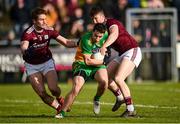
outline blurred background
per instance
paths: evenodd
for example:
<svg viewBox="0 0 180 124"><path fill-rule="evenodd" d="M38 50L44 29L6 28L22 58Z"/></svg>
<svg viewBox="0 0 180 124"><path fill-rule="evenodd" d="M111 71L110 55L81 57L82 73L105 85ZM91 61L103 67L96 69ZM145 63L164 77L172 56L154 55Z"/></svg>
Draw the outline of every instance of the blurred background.
<svg viewBox="0 0 180 124"><path fill-rule="evenodd" d="M22 58L19 47L21 34L32 23L30 15L33 8L40 6L48 11L48 25L54 27L62 36L73 39L79 39L84 32L91 30L93 26L89 14L91 7L96 4L101 5L105 11L107 17L116 19L122 22L128 31L137 41L142 49L143 55L143 59L139 67L128 80L131 82L143 83L144 80L151 80L159 82L166 81L171 81L178 82L180 75L179 71L180 65L180 25L178 25L180 18L180 0L0 0L0 83L4 83L27 82L25 71ZM52 40L50 47L53 53L53 56L55 60L57 72L59 77L59 81L70 82L72 76L71 71L71 67L76 49L67 49ZM112 51L112 58L117 55L115 51Z"/></svg>

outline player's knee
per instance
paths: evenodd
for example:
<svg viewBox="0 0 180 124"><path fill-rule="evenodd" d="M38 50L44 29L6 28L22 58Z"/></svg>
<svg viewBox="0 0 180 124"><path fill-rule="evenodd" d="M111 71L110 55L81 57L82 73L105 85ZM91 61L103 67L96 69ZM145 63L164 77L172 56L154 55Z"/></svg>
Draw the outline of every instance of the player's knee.
<svg viewBox="0 0 180 124"><path fill-rule="evenodd" d="M124 78L123 80L120 76L116 76L114 79L116 83L118 83L120 85L124 82Z"/></svg>

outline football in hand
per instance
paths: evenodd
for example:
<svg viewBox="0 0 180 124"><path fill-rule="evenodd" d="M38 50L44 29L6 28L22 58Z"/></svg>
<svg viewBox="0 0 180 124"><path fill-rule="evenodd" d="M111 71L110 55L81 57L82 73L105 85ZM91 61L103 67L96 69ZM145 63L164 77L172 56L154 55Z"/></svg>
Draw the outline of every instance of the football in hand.
<svg viewBox="0 0 180 124"><path fill-rule="evenodd" d="M103 55L99 52L95 52L97 53L92 54L92 57L93 59L102 60L104 59L104 55Z"/></svg>

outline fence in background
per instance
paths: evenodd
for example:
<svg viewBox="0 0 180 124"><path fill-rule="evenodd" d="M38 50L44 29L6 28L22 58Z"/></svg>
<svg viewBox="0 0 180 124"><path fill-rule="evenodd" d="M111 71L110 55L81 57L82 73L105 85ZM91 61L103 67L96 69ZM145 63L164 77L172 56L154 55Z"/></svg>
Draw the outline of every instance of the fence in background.
<svg viewBox="0 0 180 124"><path fill-rule="evenodd" d="M143 75L147 73L149 71L151 71L151 75L152 79L155 77L158 79L178 81L178 69L176 66L176 48L177 40L176 42L177 30L177 13L176 9L172 8L144 9L139 9L136 8L132 9L128 9L126 15L126 27L129 33L132 34L139 43L139 44L142 49L144 59L141 64L143 64L143 66L141 65L138 75L143 78ZM135 77L131 77L130 80L134 80ZM145 78L149 78L146 74Z"/></svg>

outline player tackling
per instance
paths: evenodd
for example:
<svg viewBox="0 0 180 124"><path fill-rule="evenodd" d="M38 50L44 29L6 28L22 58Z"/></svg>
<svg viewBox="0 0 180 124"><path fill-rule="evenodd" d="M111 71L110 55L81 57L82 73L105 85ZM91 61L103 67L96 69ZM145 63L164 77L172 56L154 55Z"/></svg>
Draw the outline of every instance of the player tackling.
<svg viewBox="0 0 180 124"><path fill-rule="evenodd" d="M109 18L106 18L102 8L100 6L96 6L91 9L90 14L91 17L94 23L102 23L106 25L108 29L108 37L106 41L103 45L100 50L103 55L106 51L109 46L115 50L119 53L119 56L114 59L107 65L107 69L109 77L109 89L111 89L111 91L116 92L118 88L117 88L116 84L117 84L121 91L124 97L124 101L126 105L126 111L120 116L123 117L132 117L136 116L136 111L135 111L131 95L130 90L125 82L125 79L131 74L135 67L138 67L141 61L142 57L141 51L137 43L133 37L127 32L122 24L122 23L117 20ZM114 110L117 110L123 102L123 99L117 99ZM119 94L118 91L117 94Z"/></svg>
<svg viewBox="0 0 180 124"><path fill-rule="evenodd" d="M37 8L32 11L32 19L33 25L26 29L23 34L21 40L20 48L23 55L23 58L25 62L25 66L28 77L33 89L40 97L43 101L43 102L56 109L59 114L60 107L61 108L62 107L63 99L63 98L59 96L61 95L61 91L59 87L58 88L57 77L57 73L56 73L54 61L52 57L52 54L49 48L50 40L50 39L54 39L61 44L69 48L78 46L77 45L77 43L67 39L58 34L59 33L52 28L47 26L46 18L47 12L41 8ZM44 77L46 79L48 86L49 89L52 95L52 96L47 93L45 89L44 81Z"/></svg>

